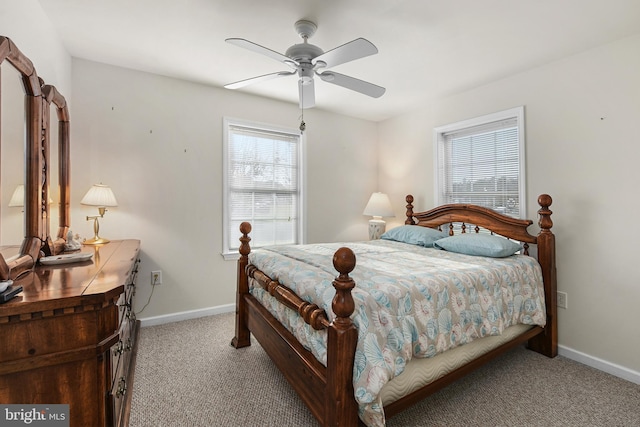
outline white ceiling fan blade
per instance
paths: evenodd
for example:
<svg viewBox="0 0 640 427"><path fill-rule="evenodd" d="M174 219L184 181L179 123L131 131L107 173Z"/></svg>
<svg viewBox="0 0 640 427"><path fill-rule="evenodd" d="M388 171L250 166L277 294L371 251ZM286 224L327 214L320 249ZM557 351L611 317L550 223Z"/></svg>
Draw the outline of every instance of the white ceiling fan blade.
<svg viewBox="0 0 640 427"><path fill-rule="evenodd" d="M323 81L344 87L345 88L367 95L371 97L378 98L384 94L386 90L385 88L365 81L331 71L328 71L323 73L316 73Z"/></svg>
<svg viewBox="0 0 640 427"><path fill-rule="evenodd" d="M262 54L285 64L294 68L298 63L290 58L282 54L275 51L252 42L245 39L239 38L229 38L225 40L225 41L231 44Z"/></svg>
<svg viewBox="0 0 640 427"><path fill-rule="evenodd" d="M314 81L313 79L303 82L303 80L299 78L298 82L299 90L299 104L301 109L311 108L315 106L315 96Z"/></svg>
<svg viewBox="0 0 640 427"><path fill-rule="evenodd" d="M285 71L280 72L272 73L251 78L224 85L225 88L230 89L236 89L252 84L273 79L275 78L293 75L297 73L294 71L291 72Z"/></svg>
<svg viewBox="0 0 640 427"><path fill-rule="evenodd" d="M357 59L378 53L378 49L372 43L367 40L362 38L359 38L352 41L328 51L314 59L312 63L317 64L321 62L325 64L324 67L329 68L335 66Z"/></svg>

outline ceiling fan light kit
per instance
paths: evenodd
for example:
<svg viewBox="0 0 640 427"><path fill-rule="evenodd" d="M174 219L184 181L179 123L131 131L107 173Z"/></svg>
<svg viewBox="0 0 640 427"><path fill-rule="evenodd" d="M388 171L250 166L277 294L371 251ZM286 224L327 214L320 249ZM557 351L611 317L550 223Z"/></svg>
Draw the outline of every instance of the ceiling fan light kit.
<svg viewBox="0 0 640 427"><path fill-rule="evenodd" d="M299 20L293 25L303 41L288 48L284 55L272 50L242 38L227 38L227 42L267 56L280 62L293 69L292 71L282 71L251 78L228 84L223 87L230 89L238 89L248 85L282 77L294 75L298 75L299 103L302 109L315 107L315 99L314 76L319 76L321 80L376 98L384 94L385 88L356 78L337 73L333 71L320 71L351 61L378 53L377 47L362 37L325 52L319 47L307 42L317 30L317 25L313 22L306 20Z"/></svg>

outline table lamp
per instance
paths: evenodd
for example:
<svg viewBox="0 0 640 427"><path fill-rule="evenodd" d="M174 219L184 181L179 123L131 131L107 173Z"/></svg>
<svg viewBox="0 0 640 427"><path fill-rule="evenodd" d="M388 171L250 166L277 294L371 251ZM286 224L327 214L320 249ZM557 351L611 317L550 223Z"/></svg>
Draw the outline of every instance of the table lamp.
<svg viewBox="0 0 640 427"><path fill-rule="evenodd" d="M382 217L395 217L389 198L386 194L379 192L374 192L371 196L364 210L363 215L369 215L374 217L369 222L369 236L370 240L374 240L379 239L381 235L385 232L386 224Z"/></svg>
<svg viewBox="0 0 640 427"><path fill-rule="evenodd" d="M94 206L98 206L99 215L89 216L86 217L87 221L94 219L94 238L86 240L82 243L89 245L95 245L109 243L109 240L105 238L99 237L99 223L98 218L102 218L107 209L105 208L117 206L117 202L114 194L109 186L101 184L94 184L88 191L83 198L80 203L84 205Z"/></svg>
<svg viewBox="0 0 640 427"><path fill-rule="evenodd" d="M23 184L19 184L16 188L13 193L8 206L11 207L24 207L25 188Z"/></svg>

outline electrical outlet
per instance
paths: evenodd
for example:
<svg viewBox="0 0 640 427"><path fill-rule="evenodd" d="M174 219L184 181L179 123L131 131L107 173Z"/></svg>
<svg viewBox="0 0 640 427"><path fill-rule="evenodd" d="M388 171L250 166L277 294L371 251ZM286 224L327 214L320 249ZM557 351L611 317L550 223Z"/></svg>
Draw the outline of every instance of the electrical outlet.
<svg viewBox="0 0 640 427"><path fill-rule="evenodd" d="M151 271L151 285L161 285L162 283L162 272L161 270L157 270L155 271Z"/></svg>
<svg viewBox="0 0 640 427"><path fill-rule="evenodd" d="M566 292L563 292L557 291L557 306L561 308L567 309L568 307L568 296Z"/></svg>

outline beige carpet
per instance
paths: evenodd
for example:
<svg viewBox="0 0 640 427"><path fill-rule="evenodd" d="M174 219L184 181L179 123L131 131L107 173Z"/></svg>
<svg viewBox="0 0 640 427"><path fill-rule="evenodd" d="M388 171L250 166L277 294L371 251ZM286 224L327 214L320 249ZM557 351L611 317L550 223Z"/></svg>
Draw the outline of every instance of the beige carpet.
<svg viewBox="0 0 640 427"><path fill-rule="evenodd" d="M219 426L286 427L317 426L317 422L255 341L251 347L238 350L228 345L234 334L234 314L225 314L141 329L132 400L130 427ZM412 426L640 426L640 386L561 357L550 359L522 348L518 348L471 375L439 392L408 410L388 420L388 427Z"/></svg>

